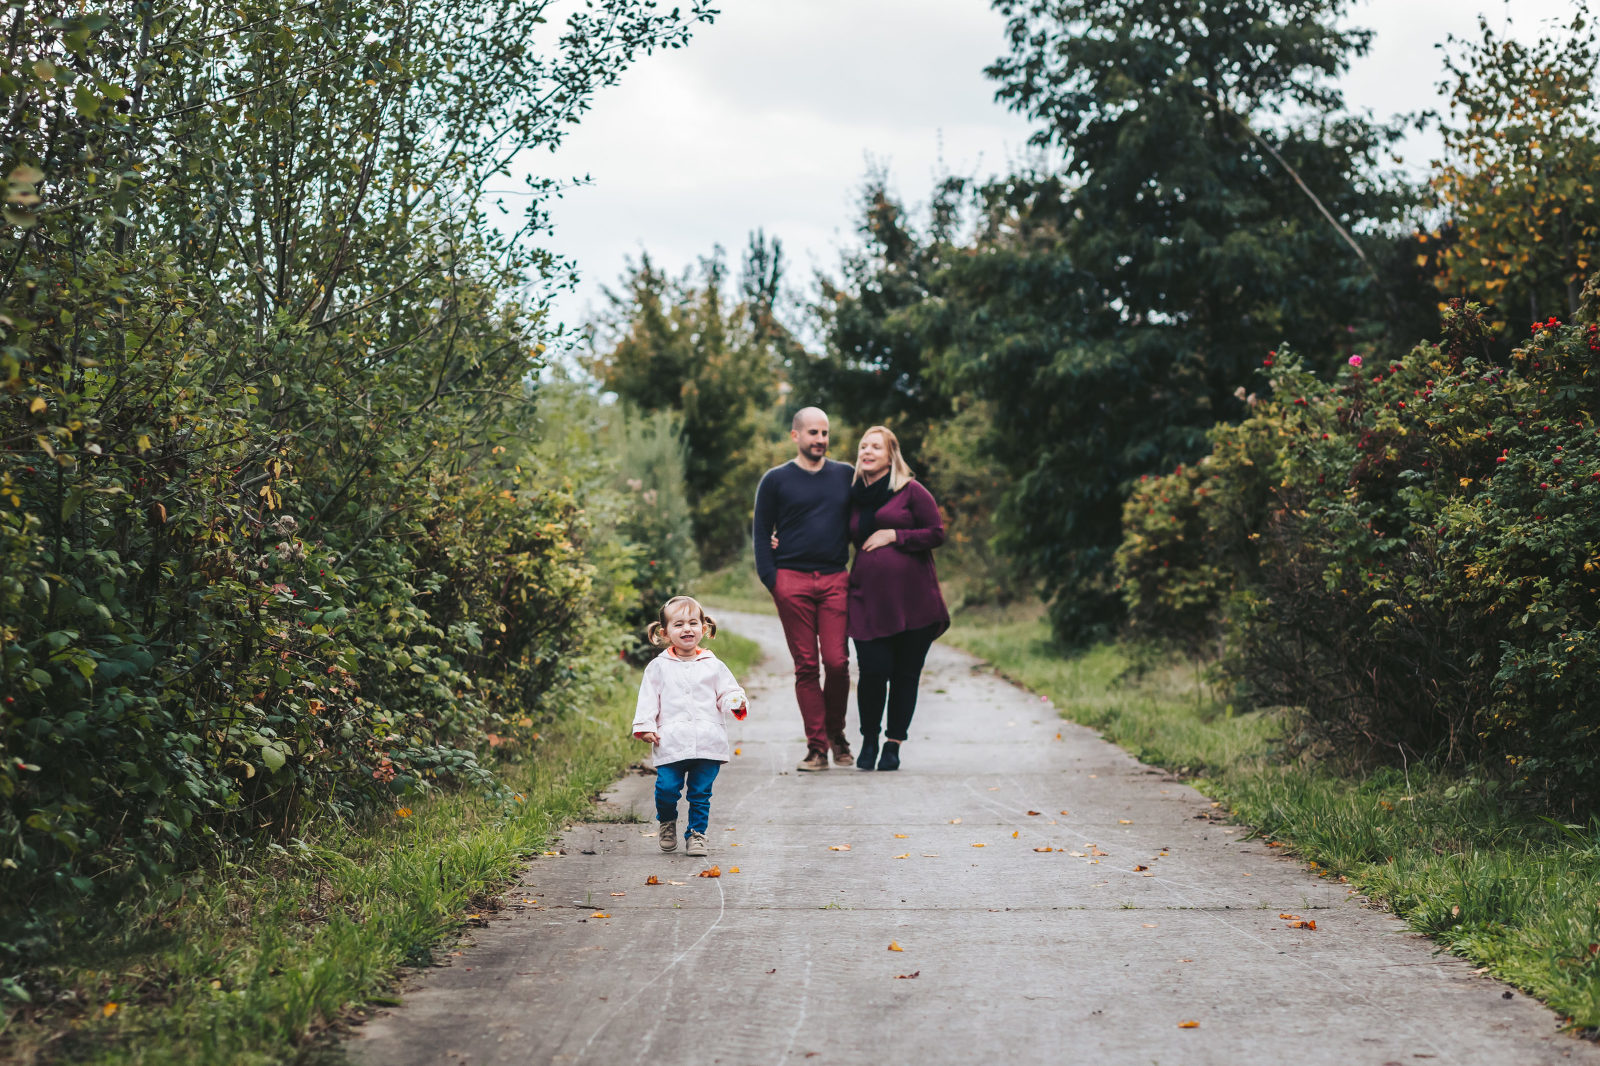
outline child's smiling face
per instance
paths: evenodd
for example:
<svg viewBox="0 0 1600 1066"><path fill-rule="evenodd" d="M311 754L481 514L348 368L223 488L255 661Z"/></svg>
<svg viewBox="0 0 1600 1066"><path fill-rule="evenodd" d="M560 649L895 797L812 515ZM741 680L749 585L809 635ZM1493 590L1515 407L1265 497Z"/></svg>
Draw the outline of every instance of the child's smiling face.
<svg viewBox="0 0 1600 1066"><path fill-rule="evenodd" d="M667 619L666 632L671 646L678 654L686 656L693 654L703 636L704 625L701 613L694 603L685 603L676 607Z"/></svg>

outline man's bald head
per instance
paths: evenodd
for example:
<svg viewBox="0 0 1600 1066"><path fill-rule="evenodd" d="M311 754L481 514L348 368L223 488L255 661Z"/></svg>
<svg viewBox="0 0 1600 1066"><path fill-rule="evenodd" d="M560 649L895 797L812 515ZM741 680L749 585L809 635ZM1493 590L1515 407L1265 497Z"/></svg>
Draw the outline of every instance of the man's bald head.
<svg viewBox="0 0 1600 1066"><path fill-rule="evenodd" d="M828 416L820 407L809 406L800 409L794 414L791 427L792 431L800 431L810 422L820 420L825 426L828 422Z"/></svg>
<svg viewBox="0 0 1600 1066"><path fill-rule="evenodd" d="M811 470L820 469L825 459L829 443L829 423L827 415L819 407L804 407L795 413L792 422L791 437L797 445L797 462Z"/></svg>

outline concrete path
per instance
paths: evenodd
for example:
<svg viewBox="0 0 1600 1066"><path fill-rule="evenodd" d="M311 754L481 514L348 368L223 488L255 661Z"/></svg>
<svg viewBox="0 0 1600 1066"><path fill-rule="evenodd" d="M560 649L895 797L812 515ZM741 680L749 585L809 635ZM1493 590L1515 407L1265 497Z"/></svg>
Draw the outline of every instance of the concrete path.
<svg viewBox="0 0 1600 1066"><path fill-rule="evenodd" d="M770 658L747 678L754 709L715 788L709 862L659 852L652 823L607 822L573 827L554 855L536 859L497 915L441 967L408 982L402 1007L377 1015L346 1043L352 1059L375 1066L458 1064L929 1064L1010 1063L1405 1065L1600 1063L1600 1049L1560 1034L1551 1011L1436 950L1397 921L1220 821L1205 797L1056 715L1050 706L991 675L968 655L936 645L900 773L794 772L805 746L776 619L727 615L731 627L760 641ZM607 797L613 810L652 819L652 778L631 775ZM721 878L695 876L714 863Z"/></svg>

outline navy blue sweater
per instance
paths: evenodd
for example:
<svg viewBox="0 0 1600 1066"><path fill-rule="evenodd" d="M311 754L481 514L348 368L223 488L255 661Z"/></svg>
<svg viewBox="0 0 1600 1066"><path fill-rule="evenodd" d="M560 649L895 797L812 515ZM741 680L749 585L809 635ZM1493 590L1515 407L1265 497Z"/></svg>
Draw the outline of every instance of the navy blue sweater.
<svg viewBox="0 0 1600 1066"><path fill-rule="evenodd" d="M769 590L774 589L779 568L816 573L841 573L848 564L850 488L854 472L850 465L825 459L823 468L813 474L792 461L770 469L761 479L756 494L753 527L753 545L759 578ZM771 548L770 537L775 530L780 542L776 552Z"/></svg>

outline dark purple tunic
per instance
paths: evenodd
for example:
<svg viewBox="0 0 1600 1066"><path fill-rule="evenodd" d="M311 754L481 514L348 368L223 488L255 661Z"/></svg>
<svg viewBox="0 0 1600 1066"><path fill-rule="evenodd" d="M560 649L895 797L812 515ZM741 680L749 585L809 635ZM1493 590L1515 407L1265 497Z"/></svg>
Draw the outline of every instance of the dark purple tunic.
<svg viewBox="0 0 1600 1066"><path fill-rule="evenodd" d="M945 541L944 524L934 497L919 483L911 480L880 507L875 515L878 528L896 530L897 543L870 552L859 550L867 535L863 532L859 508L851 507L850 536L856 551L849 578L847 633L854 640L872 640L936 624L941 634L951 621L937 579L932 551Z"/></svg>

